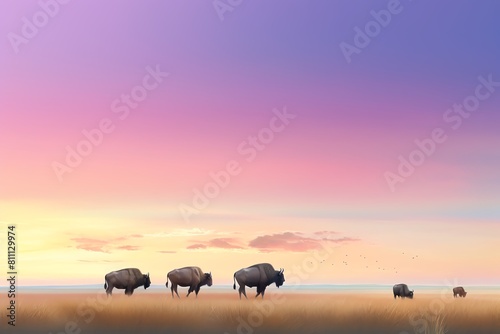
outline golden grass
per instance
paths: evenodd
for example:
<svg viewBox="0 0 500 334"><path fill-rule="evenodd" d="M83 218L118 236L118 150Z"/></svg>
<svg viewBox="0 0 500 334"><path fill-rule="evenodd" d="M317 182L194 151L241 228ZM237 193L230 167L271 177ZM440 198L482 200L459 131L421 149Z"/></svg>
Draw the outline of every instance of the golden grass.
<svg viewBox="0 0 500 334"><path fill-rule="evenodd" d="M239 300L237 292L225 293L200 293L198 299L192 298L173 299L166 293L142 293L129 297L117 293L109 300L104 299L104 293L94 294L22 294L18 299L18 333L25 332L56 333L65 332L65 326L70 323L70 332L78 333L74 329L81 329L83 333L195 333L333 333L421 333L425 334L464 333L500 333L500 296L490 297L486 295L468 296L464 299L443 298L439 295L421 295L412 300L394 300L390 294L380 294L300 293L286 292L279 294L275 291L267 293L264 300L259 299Z"/></svg>

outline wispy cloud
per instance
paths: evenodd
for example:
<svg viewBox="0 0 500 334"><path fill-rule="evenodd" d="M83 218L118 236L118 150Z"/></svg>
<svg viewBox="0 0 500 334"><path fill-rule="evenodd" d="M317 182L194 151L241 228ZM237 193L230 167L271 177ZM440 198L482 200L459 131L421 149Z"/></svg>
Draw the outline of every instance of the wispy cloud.
<svg viewBox="0 0 500 334"><path fill-rule="evenodd" d="M187 249L203 249L207 248L207 246L203 244L197 243L199 244L193 244L187 247Z"/></svg>
<svg viewBox="0 0 500 334"><path fill-rule="evenodd" d="M109 243L106 241L96 239L86 238L74 238L70 240L76 241L77 245L75 246L77 249L81 249L89 251L98 252L108 253L109 251L105 250L104 247Z"/></svg>
<svg viewBox="0 0 500 334"><path fill-rule="evenodd" d="M172 254L177 253L176 251L166 250L161 250L156 252L159 252L157 253Z"/></svg>
<svg viewBox="0 0 500 334"><path fill-rule="evenodd" d="M135 251L140 249L142 248L138 246L128 245L122 245L124 246L119 246L115 248L121 250Z"/></svg>
<svg viewBox="0 0 500 334"><path fill-rule="evenodd" d="M234 249L241 249L245 248L239 245L238 244L238 240L233 238L216 238L206 241L195 241L196 243L191 245L186 248L189 249L199 249L211 248Z"/></svg>
<svg viewBox="0 0 500 334"><path fill-rule="evenodd" d="M98 239L82 237L71 238L70 240L76 243L75 248L93 252L109 253L113 250L124 250L133 251L141 249L141 246L124 245L120 245L121 242L129 240L131 238L138 238L135 236L124 236L120 237L114 238L107 240Z"/></svg>
<svg viewBox="0 0 500 334"><path fill-rule="evenodd" d="M266 252L275 251L284 251L303 252L322 248L321 243L325 242L342 243L358 241L359 239L345 237L333 239L324 237L319 238L313 237L305 237L292 232L284 232L286 233L267 235L259 236L249 242L249 246ZM323 231L319 231L322 233L316 235L323 235Z"/></svg>
<svg viewBox="0 0 500 334"><path fill-rule="evenodd" d="M211 247L217 248L234 249L242 249L243 247L234 244L238 241L232 238L214 238L216 239L209 240L208 245Z"/></svg>
<svg viewBox="0 0 500 334"><path fill-rule="evenodd" d="M186 237L199 236L215 234L217 233L213 230L209 230L200 228L193 228L189 229L175 229L169 232L162 232L147 234L142 235L145 237L157 238L180 237Z"/></svg>
<svg viewBox="0 0 500 334"><path fill-rule="evenodd" d="M324 230L326 231L320 231L314 232L314 235L318 235L322 236L329 235L334 235L338 234L338 232L332 231L328 231Z"/></svg>

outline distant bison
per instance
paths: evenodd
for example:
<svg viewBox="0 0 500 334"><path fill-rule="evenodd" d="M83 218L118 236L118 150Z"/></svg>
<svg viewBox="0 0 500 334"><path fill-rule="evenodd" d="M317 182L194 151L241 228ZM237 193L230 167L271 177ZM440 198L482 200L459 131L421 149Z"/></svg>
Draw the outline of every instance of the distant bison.
<svg viewBox="0 0 500 334"><path fill-rule="evenodd" d="M467 294L463 287L456 287L453 289L453 293L454 297L458 297L457 296L465 298Z"/></svg>
<svg viewBox="0 0 500 334"><path fill-rule="evenodd" d="M144 286L144 289L147 289L151 284L149 273L147 275L143 275L139 269L135 268L129 268L111 272L105 275L105 282L104 287L106 290L107 295L111 295L113 288L121 289L125 289L125 294L131 296L134 290L140 286Z"/></svg>
<svg viewBox="0 0 500 334"><path fill-rule="evenodd" d="M185 268L175 269L171 271L167 274L167 279L166 286L168 289L168 281L169 279L172 285L171 287L172 297L174 299L174 291L177 295L180 299L177 289L178 286L185 287L189 287L189 289L186 297L188 297L190 293L194 291L197 297L201 286L205 285L212 286L213 282L211 273L205 273L198 267L183 267Z"/></svg>
<svg viewBox="0 0 500 334"><path fill-rule="evenodd" d="M394 297L396 300L396 297L406 298L407 297L411 299L413 298L414 292L412 289L411 292L406 284L396 284L398 285L394 285L393 290Z"/></svg>
<svg viewBox="0 0 500 334"><path fill-rule="evenodd" d="M236 280L240 286L239 289L239 296L241 300L241 293L247 298L245 290L245 286L252 287L257 287L257 297L261 294L262 299L264 296L265 290L268 285L275 283L278 288L285 282L284 269L276 271L270 263L261 263L240 270L234 273L233 278L234 283L232 288L236 290Z"/></svg>

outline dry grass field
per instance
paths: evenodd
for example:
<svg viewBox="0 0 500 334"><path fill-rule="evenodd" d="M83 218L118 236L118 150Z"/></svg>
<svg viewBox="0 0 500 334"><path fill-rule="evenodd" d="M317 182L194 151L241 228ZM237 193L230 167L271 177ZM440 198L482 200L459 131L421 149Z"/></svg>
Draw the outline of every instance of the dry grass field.
<svg viewBox="0 0 500 334"><path fill-rule="evenodd" d="M500 296L484 294L454 300L451 296L442 297L438 294L417 295L414 300L394 300L390 294L332 293L300 293L288 292L278 293L276 289L267 293L264 300L259 299L239 300L235 290L230 293L200 293L198 299L192 298L173 299L165 293L140 293L127 297L117 291L110 300L105 298L104 292L96 294L48 294L28 293L19 295L17 325L12 333L209 333L382 333L500 333Z"/></svg>

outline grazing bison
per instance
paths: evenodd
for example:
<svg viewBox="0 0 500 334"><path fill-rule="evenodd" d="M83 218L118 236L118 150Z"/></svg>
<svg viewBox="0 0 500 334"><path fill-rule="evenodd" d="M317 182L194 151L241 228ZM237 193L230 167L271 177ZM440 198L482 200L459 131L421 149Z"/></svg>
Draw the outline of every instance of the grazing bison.
<svg viewBox="0 0 500 334"><path fill-rule="evenodd" d="M247 298L245 290L245 286L252 287L257 287L257 297L261 294L262 299L264 296L265 290L268 285L275 283L278 288L285 282L284 269L276 271L270 263L261 263L240 270L234 273L233 279L234 283L232 289L236 289L236 280L239 285L239 296L241 300L241 293Z"/></svg>
<svg viewBox="0 0 500 334"><path fill-rule="evenodd" d="M461 297L465 298L467 294L463 287L455 287L453 290L453 294L456 299L457 295L460 297Z"/></svg>
<svg viewBox="0 0 500 334"><path fill-rule="evenodd" d="M406 284L396 284L398 285L394 285L393 290L394 297L396 300L396 297L406 298L407 297L411 299L413 298L414 292L412 289L411 292Z"/></svg>
<svg viewBox="0 0 500 334"><path fill-rule="evenodd" d="M211 273L205 273L198 267L186 267L178 269L174 269L167 274L167 279L166 286L168 289L168 279L171 283L172 298L174 298L174 291L177 295L180 299L177 289L178 286L185 287L189 287L189 289L186 297L188 297L190 293L194 291L197 297L201 286L205 285L212 286L212 277Z"/></svg>
<svg viewBox="0 0 500 334"><path fill-rule="evenodd" d="M111 295L113 288L121 289L125 289L125 294L131 296L134 290L140 286L144 286L144 289L147 289L151 284L149 273L147 275L143 275L139 269L135 268L129 268L111 272L105 275L105 282L104 287L106 290L107 295Z"/></svg>

